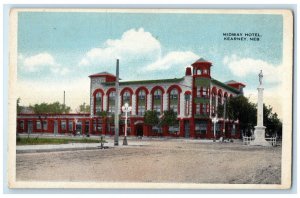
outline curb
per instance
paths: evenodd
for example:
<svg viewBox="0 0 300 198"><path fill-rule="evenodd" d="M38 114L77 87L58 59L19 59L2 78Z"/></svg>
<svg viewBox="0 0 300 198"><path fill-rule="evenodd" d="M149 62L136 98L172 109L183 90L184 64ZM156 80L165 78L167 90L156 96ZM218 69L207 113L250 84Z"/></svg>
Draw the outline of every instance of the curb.
<svg viewBox="0 0 300 198"><path fill-rule="evenodd" d="M36 149L20 150L16 150L16 154L34 153L38 153L51 152L70 151L87 150L103 150L98 147L83 147L79 148L62 148L46 149ZM111 148L113 147L109 147L105 146L104 149Z"/></svg>

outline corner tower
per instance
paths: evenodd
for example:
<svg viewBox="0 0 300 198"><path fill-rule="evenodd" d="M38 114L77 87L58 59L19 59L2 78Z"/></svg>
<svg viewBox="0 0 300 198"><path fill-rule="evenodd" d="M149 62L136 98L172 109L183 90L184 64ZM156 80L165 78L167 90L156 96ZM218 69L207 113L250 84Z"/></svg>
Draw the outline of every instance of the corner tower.
<svg viewBox="0 0 300 198"><path fill-rule="evenodd" d="M192 64L193 69L193 73L192 75L193 79L192 90L192 116L194 119L194 126L191 126L191 132L194 128L194 135L200 135L200 137L207 137L207 135L210 131L210 96L211 74L211 69L212 63L201 58Z"/></svg>

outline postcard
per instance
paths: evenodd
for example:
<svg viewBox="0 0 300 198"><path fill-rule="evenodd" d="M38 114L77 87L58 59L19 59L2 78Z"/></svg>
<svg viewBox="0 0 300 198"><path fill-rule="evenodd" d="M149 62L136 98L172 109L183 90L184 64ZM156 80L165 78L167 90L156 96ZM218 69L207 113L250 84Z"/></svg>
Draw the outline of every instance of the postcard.
<svg viewBox="0 0 300 198"><path fill-rule="evenodd" d="M125 189L287 189L291 188L292 166L293 29L293 13L289 10L258 9L254 10L222 9L44 9L17 8L10 11L9 104L9 149L9 188L72 188Z"/></svg>

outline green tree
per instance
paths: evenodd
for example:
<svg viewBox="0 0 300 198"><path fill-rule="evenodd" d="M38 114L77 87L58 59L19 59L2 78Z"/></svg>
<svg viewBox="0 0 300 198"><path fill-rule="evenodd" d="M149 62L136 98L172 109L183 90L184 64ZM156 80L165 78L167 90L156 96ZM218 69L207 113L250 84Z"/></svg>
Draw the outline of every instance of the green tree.
<svg viewBox="0 0 300 198"><path fill-rule="evenodd" d="M250 135L251 134L251 130L253 130L255 125L256 125L256 107L254 103L249 102L248 98L245 97L241 95L240 96L229 98L226 103L226 119L233 120L239 120L239 123L241 131L244 134ZM219 105L218 108L217 113L218 111L218 117L223 117L224 107L224 105Z"/></svg>
<svg viewBox="0 0 300 198"><path fill-rule="evenodd" d="M17 101L17 114L21 113L21 111L25 108L22 106L20 106L21 98L18 98Z"/></svg>
<svg viewBox="0 0 300 198"><path fill-rule="evenodd" d="M273 110L271 106L266 106L265 103L263 107L264 109L264 126L266 126L266 134L269 136L276 136L276 135L281 137L282 135L282 123L278 117L277 113L274 113L272 112Z"/></svg>
<svg viewBox="0 0 300 198"><path fill-rule="evenodd" d="M79 106L76 111L78 112L76 113L89 113L90 111L90 105L88 105L84 102L83 104L79 105Z"/></svg>
<svg viewBox="0 0 300 198"><path fill-rule="evenodd" d="M170 110L168 110L164 111L164 112L161 122L162 125L173 126L177 125L178 123L177 117L177 113L173 111L175 110L172 109Z"/></svg>
<svg viewBox="0 0 300 198"><path fill-rule="evenodd" d="M159 121L159 119L157 111L153 110L147 110L144 115L144 122L145 124L153 126L158 125Z"/></svg>
<svg viewBox="0 0 300 198"><path fill-rule="evenodd" d="M233 97L227 100L226 105L226 119L233 120L239 120L240 128L242 133L247 135L251 135L251 130L252 132L257 123L257 109L256 105L250 102L249 102L248 98L245 97L241 95L242 96ZM273 136L276 134L281 137L282 129L282 124L277 114L272 112L272 109L269 105L268 107L264 105L264 126L266 126L266 134L269 136ZM224 107L224 105L220 105L219 107L218 105L218 117L223 117Z"/></svg>
<svg viewBox="0 0 300 198"><path fill-rule="evenodd" d="M31 107L35 113L38 114L49 113L56 114L69 113L71 110L71 108L63 104L60 104L59 102L56 102L52 103L49 104L47 103L36 104L32 106L33 105L30 105L30 109Z"/></svg>

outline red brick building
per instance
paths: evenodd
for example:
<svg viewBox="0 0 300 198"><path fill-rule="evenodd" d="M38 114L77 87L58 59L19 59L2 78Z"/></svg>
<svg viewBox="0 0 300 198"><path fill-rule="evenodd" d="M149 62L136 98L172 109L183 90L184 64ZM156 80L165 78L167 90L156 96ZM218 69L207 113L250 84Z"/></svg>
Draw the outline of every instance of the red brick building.
<svg viewBox="0 0 300 198"><path fill-rule="evenodd" d="M223 83L211 77L211 73L212 63L201 58L185 69L185 75L181 78L134 81L121 81L119 84L119 113L121 116L119 130L120 135L124 134L124 118L121 108L127 102L132 108L128 121L128 136L164 136L194 138L214 138L212 119L216 112L218 105L224 105L224 101L230 97L234 97L243 93L244 84L232 80L227 82ZM19 114L17 120L17 133L43 133L66 134L74 134L77 132L81 134L108 135L114 135L114 126L112 115L115 110L115 99L116 95L115 88L116 75L105 72L94 74L89 76L91 81L90 86L90 114L61 114L57 115L43 114L39 115L35 114ZM148 110L156 110L161 118L163 111L171 109L177 113L178 124L174 126L151 126L144 124L144 113ZM240 138L238 121L219 118L219 122L216 125L216 138L220 137L225 125L225 136L229 138ZM102 112L107 112L107 116L100 116Z"/></svg>

